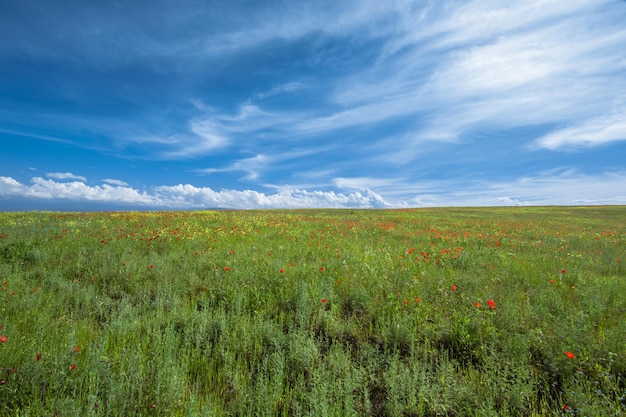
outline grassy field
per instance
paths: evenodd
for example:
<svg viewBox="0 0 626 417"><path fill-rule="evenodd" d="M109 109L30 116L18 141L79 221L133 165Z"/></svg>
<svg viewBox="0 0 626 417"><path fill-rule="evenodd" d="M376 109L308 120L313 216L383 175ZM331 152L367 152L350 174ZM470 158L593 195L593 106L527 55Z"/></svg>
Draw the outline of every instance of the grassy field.
<svg viewBox="0 0 626 417"><path fill-rule="evenodd" d="M532 208L495 208L423 209L399 211L347 210L76 213L0 213L0 416L237 416L241 415L384 416L618 416L626 412L626 207L540 207Z"/></svg>

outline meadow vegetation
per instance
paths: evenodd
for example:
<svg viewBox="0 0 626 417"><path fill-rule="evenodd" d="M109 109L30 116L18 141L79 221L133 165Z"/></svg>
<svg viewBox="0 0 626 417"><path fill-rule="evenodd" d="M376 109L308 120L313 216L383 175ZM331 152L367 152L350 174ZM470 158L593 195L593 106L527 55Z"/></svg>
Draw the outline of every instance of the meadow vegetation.
<svg viewBox="0 0 626 417"><path fill-rule="evenodd" d="M619 416L626 411L626 207L537 207L533 208L448 208L444 209L62 213L44 212L0 213L0 416L301 416Z"/></svg>

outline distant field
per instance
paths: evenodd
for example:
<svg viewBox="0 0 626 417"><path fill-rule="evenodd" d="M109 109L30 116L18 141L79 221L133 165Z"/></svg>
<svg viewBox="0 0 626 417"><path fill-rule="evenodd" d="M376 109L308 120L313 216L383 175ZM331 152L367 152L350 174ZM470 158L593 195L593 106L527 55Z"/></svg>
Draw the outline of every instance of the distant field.
<svg viewBox="0 0 626 417"><path fill-rule="evenodd" d="M462 208L399 210L335 210L66 213L41 212L0 213L0 416L238 416L242 415L327 416L619 416L626 410L626 206L598 207Z"/></svg>

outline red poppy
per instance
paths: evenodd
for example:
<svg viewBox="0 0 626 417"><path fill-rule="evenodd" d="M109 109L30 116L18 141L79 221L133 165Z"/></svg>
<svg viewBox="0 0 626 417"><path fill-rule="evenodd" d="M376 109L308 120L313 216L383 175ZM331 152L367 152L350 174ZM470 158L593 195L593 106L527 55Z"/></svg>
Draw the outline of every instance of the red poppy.
<svg viewBox="0 0 626 417"><path fill-rule="evenodd" d="M476 308L480 308L481 307L481 303L477 302L475 302L474 305Z"/></svg>
<svg viewBox="0 0 626 417"><path fill-rule="evenodd" d="M567 357L567 358L571 359L575 358L575 354L569 351L566 351L565 354Z"/></svg>
<svg viewBox="0 0 626 417"><path fill-rule="evenodd" d="M456 285L452 285L451 289L454 291L458 290L457 289L457 286Z"/></svg>
<svg viewBox="0 0 626 417"><path fill-rule="evenodd" d="M1 336L0 338L0 342L5 343L7 342L7 337L5 336Z"/></svg>
<svg viewBox="0 0 626 417"><path fill-rule="evenodd" d="M419 298L415 298L415 302L418 303L422 300L418 297Z"/></svg>
<svg viewBox="0 0 626 417"><path fill-rule="evenodd" d="M323 297L321 301L322 303L323 304L324 304L328 301L324 298Z"/></svg>
<svg viewBox="0 0 626 417"><path fill-rule="evenodd" d="M42 353L40 352L41 353L37 353L35 359L36 361L40 361L42 358Z"/></svg>
<svg viewBox="0 0 626 417"><path fill-rule="evenodd" d="M563 410L567 411L568 410L571 408L567 405L564 405L563 408Z"/></svg>
<svg viewBox="0 0 626 417"><path fill-rule="evenodd" d="M488 300L487 302L489 306L492 310L496 308L495 305L495 304L494 300Z"/></svg>
<svg viewBox="0 0 626 417"><path fill-rule="evenodd" d="M149 268L152 269L155 267L152 265L150 265Z"/></svg>
<svg viewBox="0 0 626 417"><path fill-rule="evenodd" d="M73 352L80 352L80 347L76 346L75 345L72 349Z"/></svg>
<svg viewBox="0 0 626 417"><path fill-rule="evenodd" d="M279 273L284 273L284 270L281 268L279 271Z"/></svg>
<svg viewBox="0 0 626 417"><path fill-rule="evenodd" d="M567 274L567 270L564 269L561 271L563 274Z"/></svg>
<svg viewBox="0 0 626 417"><path fill-rule="evenodd" d="M75 364L71 364L73 365L70 365L69 370L72 371L76 369L76 365Z"/></svg>
<svg viewBox="0 0 626 417"><path fill-rule="evenodd" d="M223 268L224 271L230 271L231 269L231 268L226 266L226 267Z"/></svg>
<svg viewBox="0 0 626 417"><path fill-rule="evenodd" d="M323 272L324 270L323 266L322 268L321 266L319 269L320 272Z"/></svg>

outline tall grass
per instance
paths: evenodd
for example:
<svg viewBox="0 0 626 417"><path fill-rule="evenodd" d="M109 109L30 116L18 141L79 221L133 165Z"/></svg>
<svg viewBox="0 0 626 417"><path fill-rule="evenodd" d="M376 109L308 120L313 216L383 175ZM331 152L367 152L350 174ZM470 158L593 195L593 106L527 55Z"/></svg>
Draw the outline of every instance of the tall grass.
<svg viewBox="0 0 626 417"><path fill-rule="evenodd" d="M618 416L626 410L626 223L625 207L426 209L399 211L355 211L339 210L124 213L0 213L0 416L117 416L146 415L179 416L273 415L358 416Z"/></svg>

